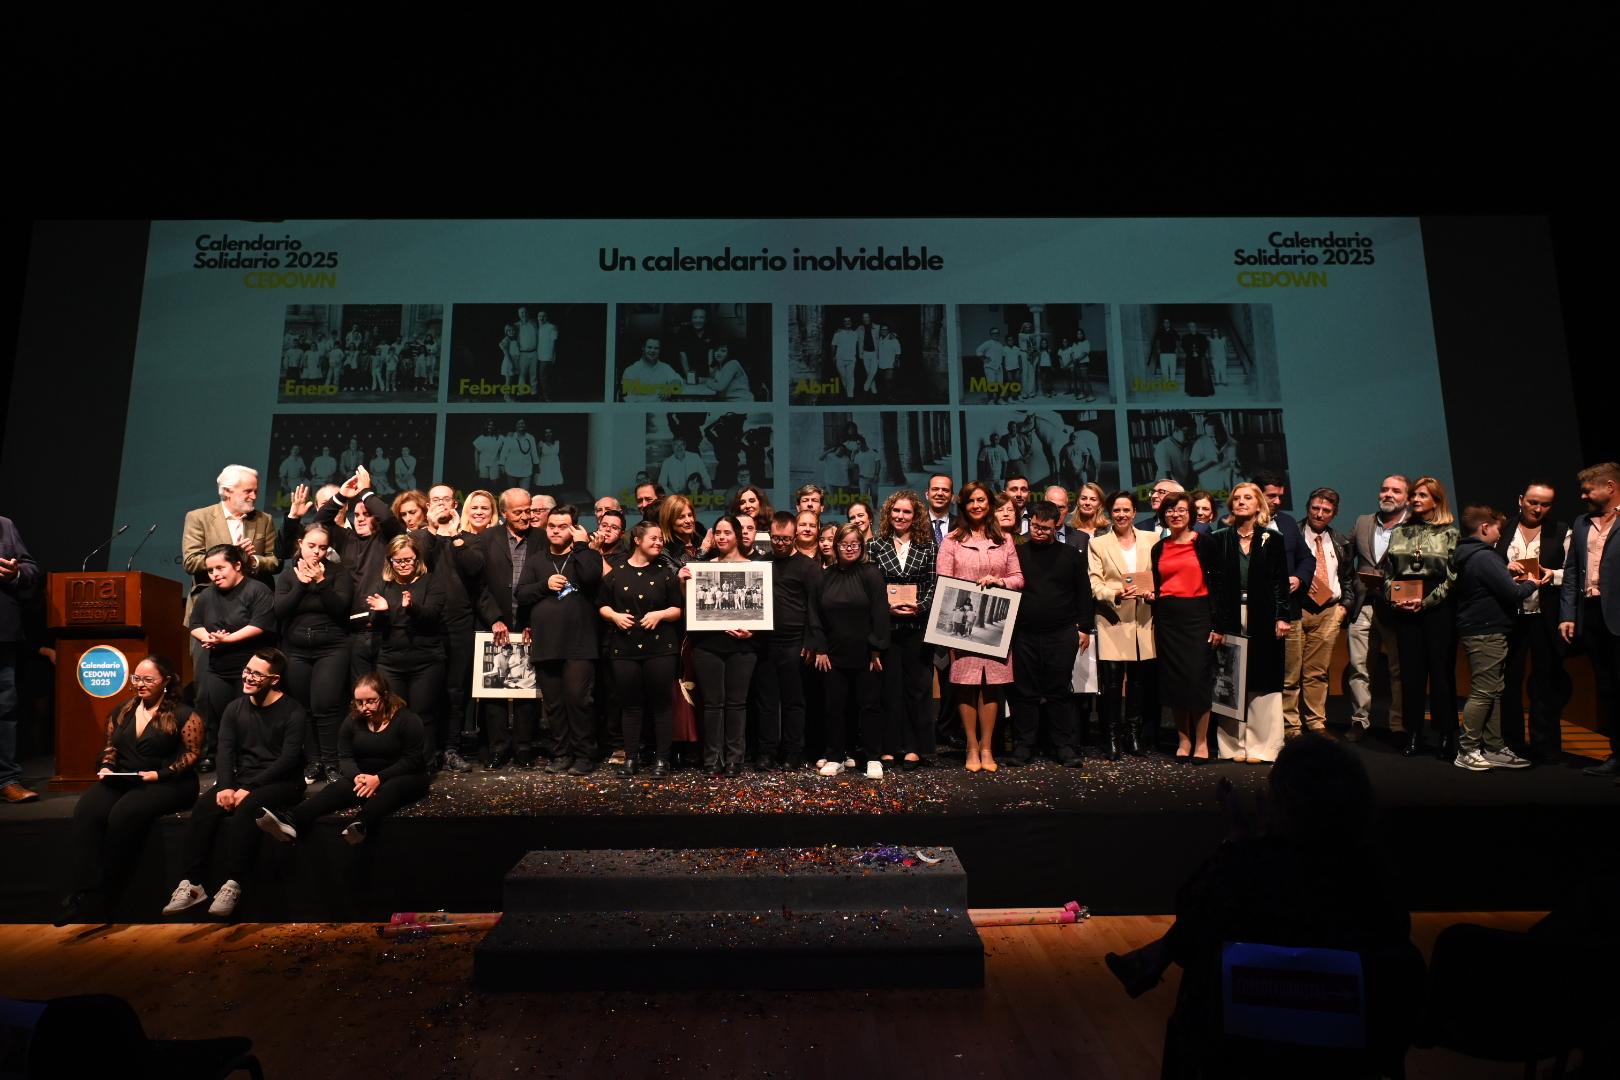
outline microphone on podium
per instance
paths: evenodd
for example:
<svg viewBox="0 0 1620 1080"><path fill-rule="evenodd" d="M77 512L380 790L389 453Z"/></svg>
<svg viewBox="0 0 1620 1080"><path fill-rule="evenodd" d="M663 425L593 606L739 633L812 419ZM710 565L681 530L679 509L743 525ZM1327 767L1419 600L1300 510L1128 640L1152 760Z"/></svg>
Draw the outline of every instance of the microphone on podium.
<svg viewBox="0 0 1620 1080"><path fill-rule="evenodd" d="M154 522L132 553L126 565L126 572L132 569L134 560L142 548L153 534L158 526L156 522Z"/></svg>
<svg viewBox="0 0 1620 1080"><path fill-rule="evenodd" d="M103 542L90 552L84 559L81 565L81 572L87 571L88 562L97 554L108 547L117 537L123 534L130 527L126 524L118 527L116 531Z"/></svg>

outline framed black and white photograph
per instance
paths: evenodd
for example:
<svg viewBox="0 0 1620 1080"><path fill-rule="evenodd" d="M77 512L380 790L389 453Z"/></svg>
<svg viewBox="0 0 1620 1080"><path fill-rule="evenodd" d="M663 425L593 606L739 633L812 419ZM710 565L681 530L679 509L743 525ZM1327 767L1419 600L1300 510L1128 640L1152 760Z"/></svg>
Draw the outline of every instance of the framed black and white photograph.
<svg viewBox="0 0 1620 1080"><path fill-rule="evenodd" d="M344 305L290 305L286 308L276 400L283 404L431 402L438 400L444 335L444 304L348 304Z"/></svg>
<svg viewBox="0 0 1620 1080"><path fill-rule="evenodd" d="M1004 660L1008 656L1021 597L1019 592L993 587L981 588L971 580L939 576L923 639L926 643Z"/></svg>
<svg viewBox="0 0 1620 1080"><path fill-rule="evenodd" d="M278 413L273 417L267 468L261 473L260 486L267 508L285 509L296 486L307 485L312 499L325 484L341 484L362 465L369 471L375 491L386 500L405 490L425 490L437 477L433 458L439 418L433 414L327 413Z"/></svg>
<svg viewBox="0 0 1620 1080"><path fill-rule="evenodd" d="M1216 714L1239 720L1245 719L1246 689L1246 663L1248 638L1238 635L1223 635L1222 644L1213 649L1213 688L1212 711Z"/></svg>
<svg viewBox="0 0 1620 1080"><path fill-rule="evenodd" d="M1282 409L1265 410L1171 411L1128 411L1127 420L1131 462L1131 482L1144 499L1156 478L1174 478L1189 491L1206 490L1215 495L1217 516L1224 514L1226 498L1236 483L1263 471L1288 476L1289 465Z"/></svg>
<svg viewBox="0 0 1620 1080"><path fill-rule="evenodd" d="M679 304L617 303L611 400L626 402L665 402L698 405L707 402L736 403L771 402L772 350L771 304L692 302Z"/></svg>
<svg viewBox="0 0 1620 1080"><path fill-rule="evenodd" d="M1270 304L1122 304L1120 314L1126 400L1133 403L1152 402L1175 403L1202 400L1243 403L1273 403L1281 400L1273 310Z"/></svg>
<svg viewBox="0 0 1620 1080"><path fill-rule="evenodd" d="M440 478L461 492L483 488L498 493L507 487L522 487L534 494L549 494L560 504L568 502L589 506L592 501L589 485L592 415L577 413L527 411L519 413L453 413L446 415L445 460Z"/></svg>
<svg viewBox="0 0 1620 1080"><path fill-rule="evenodd" d="M725 563L707 562L687 563L692 575L686 585L686 628L688 632L733 630L768 631L773 629L771 565L770 561Z"/></svg>
<svg viewBox="0 0 1620 1080"><path fill-rule="evenodd" d="M954 414L945 410L858 412L804 409L791 414L792 461L790 467L790 487L794 490L810 482L823 487L825 510L842 510L859 500L876 507L893 491L906 488L923 491L931 474L957 475L953 436Z"/></svg>
<svg viewBox="0 0 1620 1080"><path fill-rule="evenodd" d="M479 698L514 699L536 699L538 695L536 675L530 663L529 650L518 637L511 637L506 645L496 645L493 632L481 631L474 634L474 651L473 696Z"/></svg>
<svg viewBox="0 0 1620 1080"><path fill-rule="evenodd" d="M773 413L754 411L643 412L616 408L613 420L613 476L624 478L626 490L618 495L622 502L633 505L632 477L644 476L667 492L684 494L706 521L724 509L740 486L756 486L769 493L775 488Z"/></svg>
<svg viewBox="0 0 1620 1080"><path fill-rule="evenodd" d="M455 304L453 310L447 401L496 405L509 402L602 402L607 351L607 304L524 301L498 304Z"/></svg>
<svg viewBox="0 0 1620 1080"><path fill-rule="evenodd" d="M1084 483L1097 483L1106 491L1117 490L1120 480L1115 411L983 408L963 410L962 418L967 475L997 491L1003 490L1006 478L1022 474L1035 491L1057 484L1074 493Z"/></svg>
<svg viewBox="0 0 1620 1080"><path fill-rule="evenodd" d="M1119 399L1109 377L1108 306L1099 303L1031 304L957 305L958 332L956 339L961 383L959 400L964 404L1003 404L1032 401L1112 404Z"/></svg>
<svg viewBox="0 0 1620 1080"><path fill-rule="evenodd" d="M944 305L795 305L788 307L789 402L796 405L946 404L949 397Z"/></svg>

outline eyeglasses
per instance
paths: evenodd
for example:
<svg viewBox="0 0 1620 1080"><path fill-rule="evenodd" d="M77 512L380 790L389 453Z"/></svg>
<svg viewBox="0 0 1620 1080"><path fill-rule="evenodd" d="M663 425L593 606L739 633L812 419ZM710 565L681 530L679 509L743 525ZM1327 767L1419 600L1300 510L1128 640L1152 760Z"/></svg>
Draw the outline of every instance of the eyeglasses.
<svg viewBox="0 0 1620 1080"><path fill-rule="evenodd" d="M373 707L380 704L380 699L376 697L365 698L355 697L352 703L359 708Z"/></svg>
<svg viewBox="0 0 1620 1080"><path fill-rule="evenodd" d="M840 549L847 550L859 550L862 545L860 541L846 541L841 542L837 545Z"/></svg>
<svg viewBox="0 0 1620 1080"><path fill-rule="evenodd" d="M415 556L406 556L404 557L390 558L390 564L396 567L405 567L414 565L417 560Z"/></svg>
<svg viewBox="0 0 1620 1080"><path fill-rule="evenodd" d="M276 677L273 673L262 673L249 668L244 668L241 675L242 679L249 682L261 682L270 680Z"/></svg>
<svg viewBox="0 0 1620 1080"><path fill-rule="evenodd" d="M160 676L148 676L134 675L131 678L132 685L141 686L160 685L164 680Z"/></svg>

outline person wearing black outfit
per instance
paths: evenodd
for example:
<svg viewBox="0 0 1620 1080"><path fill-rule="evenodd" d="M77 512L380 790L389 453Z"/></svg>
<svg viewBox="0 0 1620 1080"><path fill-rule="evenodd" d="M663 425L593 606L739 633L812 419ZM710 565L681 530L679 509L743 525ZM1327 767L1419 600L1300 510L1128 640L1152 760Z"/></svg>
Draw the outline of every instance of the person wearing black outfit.
<svg viewBox="0 0 1620 1080"><path fill-rule="evenodd" d="M378 641L372 627L365 598L377 592L382 583L388 545L393 538L404 533L404 527L393 515L389 506L373 489L369 472L361 466L317 512L316 523L328 527L330 538L352 580L350 622L350 679L376 668ZM336 519L345 513L351 524L347 529L335 528Z"/></svg>
<svg viewBox="0 0 1620 1080"><path fill-rule="evenodd" d="M1587 775L1609 777L1620 785L1620 586L1620 543L1610 538L1616 521L1620 516L1620 464L1610 461L1588 467L1578 474L1581 496L1588 512L1578 517L1572 528L1570 552L1561 593L1559 635L1567 646L1580 639L1592 666L1597 700L1597 723L1607 726L1611 752L1604 761L1581 770Z"/></svg>
<svg viewBox="0 0 1620 1080"><path fill-rule="evenodd" d="M809 599L807 637L816 669L825 675L828 747L821 775L834 776L844 771L846 756L865 762L865 775L876 780L884 776L880 759L882 719L880 709L884 652L890 647L890 616L886 584L878 567L866 560L865 542L860 527L848 523L838 528L834 543L835 562L823 573ZM856 756L847 748L850 720L855 719L862 753Z"/></svg>
<svg viewBox="0 0 1620 1080"><path fill-rule="evenodd" d="M519 621L527 626L531 643L530 653L550 728L557 740L556 753L546 772L582 776L593 772L596 764L592 703L596 663L599 655L597 625L600 620L597 600L603 576L602 557L574 538L577 510L569 503L550 509L545 525L548 548L531 553L513 592Z"/></svg>
<svg viewBox="0 0 1620 1080"><path fill-rule="evenodd" d="M924 641L927 617L937 584L937 552L924 501L916 491L904 490L891 494L883 504L878 525L879 536L868 548L869 559L883 574L890 617L890 644L883 657L884 733L884 753L901 752L901 769L914 770L937 753L936 726L931 703L935 647ZM896 604L896 587L913 589L916 598Z"/></svg>
<svg viewBox="0 0 1620 1080"><path fill-rule="evenodd" d="M522 488L508 488L498 499L503 524L487 529L482 535L483 568L478 596L478 625L492 632L494 644L503 648L509 643L511 629L518 626L525 647L530 643L530 630L518 621L514 590L530 558L536 557L540 534L531 528L532 497ZM514 699L485 702L484 714L488 732L487 770L497 770L509 761L524 769L534 764L536 705L534 700Z"/></svg>
<svg viewBox="0 0 1620 1080"><path fill-rule="evenodd" d="M244 695L233 702L221 720L217 782L193 803L186 842L187 876L175 889L163 913L170 916L187 910L209 899L204 885L217 832L222 824L226 832L226 876L209 909L210 914L227 918L234 913L257 849L258 833L254 821L264 807L291 807L304 797L304 784L299 774L304 733L309 722L301 706L278 688L287 663L283 654L274 648L253 652L241 674Z"/></svg>
<svg viewBox="0 0 1620 1080"><path fill-rule="evenodd" d="M804 677L805 659L805 631L809 593L822 574L818 558L810 558L797 551L795 515L782 510L773 514L770 527L772 574L773 631L763 637L753 681L758 707L756 771L773 770L780 749L783 767L791 771L804 767L806 708Z"/></svg>
<svg viewBox="0 0 1620 1080"><path fill-rule="evenodd" d="M1014 681L1012 699L1013 751L1003 763L1015 767L1029 764L1037 751L1042 720L1059 763L1073 768L1082 764L1071 695L1072 674L1079 651L1090 646L1095 627L1095 610L1087 562L1078 549L1055 539L1063 518L1060 508L1044 498L1032 505L1028 522L1028 542L1018 547L1016 553L1025 580L1018 620L1013 630L1012 649Z"/></svg>
<svg viewBox="0 0 1620 1080"><path fill-rule="evenodd" d="M644 520L633 529L633 551L602 576L598 614L612 626L605 643L612 675L621 695L624 762L621 773L627 778L637 773L644 719L651 714L656 752L650 775L660 779L668 775L672 730L672 701L670 689L677 675L681 620L683 616L682 590L674 572L659 560L663 547L662 531L656 523Z"/></svg>
<svg viewBox="0 0 1620 1080"><path fill-rule="evenodd" d="M188 624L192 639L198 643L207 661L205 668L196 674L197 706L205 722L205 749L199 772L213 772L221 716L233 701L238 674L255 648L273 643L276 626L273 595L269 587L246 573L247 558L242 549L229 543L211 547L205 554L204 568L212 584L195 596Z"/></svg>
<svg viewBox="0 0 1620 1080"><path fill-rule="evenodd" d="M167 660L149 656L137 665L131 679L135 694L109 714L97 783L83 792L75 806L73 821L73 863L69 893L62 903L56 926L78 921L94 900L108 900L126 882L139 856L148 827L159 817L184 810L196 800L198 789L195 767L205 739L203 718L181 702L179 677Z"/></svg>
<svg viewBox="0 0 1620 1080"><path fill-rule="evenodd" d="M306 782L338 780L338 730L344 710L345 688L349 680L349 637L347 623L351 607L353 581L343 568L327 561L331 535L325 526L309 525L277 580L273 605L288 663L284 682L286 692L304 707L312 722L312 731L305 736Z"/></svg>
<svg viewBox="0 0 1620 1080"><path fill-rule="evenodd" d="M746 720L749 689L759 659L753 632L745 629L690 632L693 664L703 704L703 767L715 775L740 775L746 751ZM727 514L716 521L708 534L716 556L707 564L745 564L751 561L740 549L742 526L736 518Z"/></svg>
<svg viewBox="0 0 1620 1080"><path fill-rule="evenodd" d="M1566 648L1558 633L1560 595L1571 538L1569 523L1548 519L1557 493L1552 485L1544 481L1532 481L1518 499L1519 514L1512 527L1504 527L1496 548L1509 562L1509 570L1522 577L1532 564L1540 570L1533 578L1540 588L1520 605L1509 634L1504 696L1501 703L1502 734L1507 745L1529 760L1557 760L1561 750L1561 715L1572 694L1572 682L1565 668ZM1528 668L1529 726L1527 738L1524 703Z"/></svg>
<svg viewBox="0 0 1620 1080"><path fill-rule="evenodd" d="M445 700L447 721L442 756L443 768L463 773L472 769L465 756L475 754L478 735L475 709L469 706L475 624L474 604L484 553L475 533L464 532L455 507L455 489L440 483L429 490L426 527L414 534L424 543L429 569L436 574L445 590L445 632L447 656Z"/></svg>
<svg viewBox="0 0 1620 1080"><path fill-rule="evenodd" d="M359 805L359 816L339 834L351 845L359 845L375 832L382 818L422 798L429 789L426 728L423 722L390 687L386 677L379 672L362 676L353 687L352 707L339 732L341 779L328 784L316 795L278 816L270 807L263 808L255 821L259 828L280 841L290 842L325 815Z"/></svg>
<svg viewBox="0 0 1620 1080"><path fill-rule="evenodd" d="M428 571L416 536L408 534L396 536L388 543L388 560L379 589L365 598L378 644L378 668L422 719L427 733L430 762L436 747L445 743L443 700L447 651L445 640L445 594L441 577Z"/></svg>
<svg viewBox="0 0 1620 1080"><path fill-rule="evenodd" d="M1265 527L1269 510L1259 485L1244 481L1234 486L1229 497L1231 526L1210 534L1218 546L1209 577L1214 586L1213 644L1219 645L1226 635L1247 635L1244 720L1221 717L1217 729L1218 756L1238 762L1275 762L1286 739L1282 700L1285 642L1290 629L1288 567L1283 538Z"/></svg>

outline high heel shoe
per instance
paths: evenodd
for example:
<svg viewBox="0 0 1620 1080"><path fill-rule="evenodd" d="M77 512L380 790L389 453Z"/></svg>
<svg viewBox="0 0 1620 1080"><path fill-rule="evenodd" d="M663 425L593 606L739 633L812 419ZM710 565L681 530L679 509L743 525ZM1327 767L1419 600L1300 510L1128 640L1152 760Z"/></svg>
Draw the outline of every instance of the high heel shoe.
<svg viewBox="0 0 1620 1080"><path fill-rule="evenodd" d="M980 757L983 771L994 773L999 770L999 765L993 758L988 750L981 750Z"/></svg>
<svg viewBox="0 0 1620 1080"><path fill-rule="evenodd" d="M978 750L968 750L966 760L966 769L971 772L976 772L980 771L982 767Z"/></svg>

